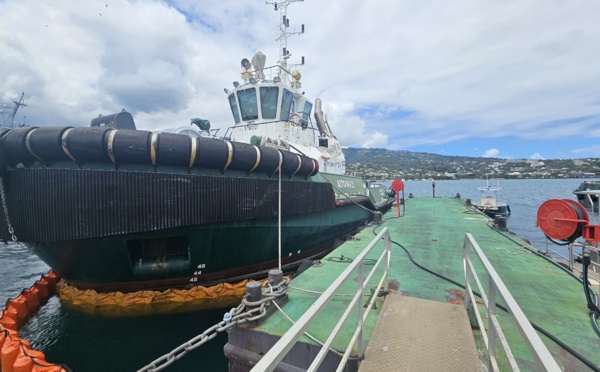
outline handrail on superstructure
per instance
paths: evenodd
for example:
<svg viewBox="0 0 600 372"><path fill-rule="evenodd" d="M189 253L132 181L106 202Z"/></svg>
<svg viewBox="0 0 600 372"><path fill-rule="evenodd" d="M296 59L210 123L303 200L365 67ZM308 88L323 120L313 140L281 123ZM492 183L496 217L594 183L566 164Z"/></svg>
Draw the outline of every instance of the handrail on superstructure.
<svg viewBox="0 0 600 372"><path fill-rule="evenodd" d="M467 295L465 297L464 306L468 310L472 304L488 353L488 370L493 371L499 371L495 354L496 345L496 335L499 338L513 370L518 372L519 368L513 355L495 314L496 306L496 291L498 291L506 303L508 311L536 360L538 365L542 367L547 371L562 371L555 360L499 276L471 234L466 233L463 245L463 265L465 277ZM470 282L471 274L476 283L487 310L488 320L488 332L486 332L481 316L477 308L476 300ZM488 289L487 296L471 261L471 250L476 252L489 278Z"/></svg>
<svg viewBox="0 0 600 372"><path fill-rule="evenodd" d="M389 231L387 227L380 232L340 275L306 311L298 320L258 362L251 371L273 371L315 319L325 308L345 282L349 279L352 274L357 271L357 283L359 287L348 307L334 328L310 366L306 371L316 371L327 354L331 345L355 306L358 313L358 326L340 362L337 371L342 371L350 356L353 346L358 340L358 354L361 358L364 354L363 335L363 325L376 300L377 295L372 296L367 309L363 311L362 299L364 295L365 286L370 280L381 263L385 262L384 272L374 293L379 293L380 289L388 290L387 278L391 254L391 241ZM364 261L367 256L381 239L384 239L384 250L365 279L363 273Z"/></svg>

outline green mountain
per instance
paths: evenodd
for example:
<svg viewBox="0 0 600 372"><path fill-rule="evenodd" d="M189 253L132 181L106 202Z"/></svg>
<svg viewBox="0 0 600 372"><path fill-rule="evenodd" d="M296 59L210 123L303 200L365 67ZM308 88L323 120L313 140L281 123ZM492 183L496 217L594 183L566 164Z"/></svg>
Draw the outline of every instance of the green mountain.
<svg viewBox="0 0 600 372"><path fill-rule="evenodd" d="M496 177L511 178L552 178L595 177L600 175L600 159L596 158L576 159L550 159L546 160L520 159L482 158L460 156L449 156L400 150L396 151L384 149L352 148L343 149L346 159L347 173L362 176L366 178L382 178L389 177L414 178L419 179L433 177L437 179L446 178L485 178L486 174Z"/></svg>

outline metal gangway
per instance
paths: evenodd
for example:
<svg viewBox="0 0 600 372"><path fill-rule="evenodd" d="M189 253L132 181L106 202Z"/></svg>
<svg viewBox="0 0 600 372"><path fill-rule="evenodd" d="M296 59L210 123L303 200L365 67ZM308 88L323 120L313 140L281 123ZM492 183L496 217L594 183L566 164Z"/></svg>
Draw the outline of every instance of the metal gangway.
<svg viewBox="0 0 600 372"><path fill-rule="evenodd" d="M344 371L355 344L358 351L356 357L363 359L358 370L364 372L400 369L407 370L416 365L420 370L481 371L482 365L473 337L468 311L473 311L487 347L487 370L499 371L496 354L496 344L499 339L512 370L518 371L519 367L513 355L496 316L497 295L505 300L507 310L533 355L540 370L553 371L561 370L544 344L471 234L465 234L463 246L463 264L466 291L465 302L459 305L405 296L395 292L387 295L380 315L367 347L364 342L363 327L369 313L373 307L377 296L373 296L364 312L361 299L365 294L365 289L379 265L384 264L383 274L375 291L376 294L382 289L387 292L387 281L391 251L391 241L388 229L384 228L281 338L257 363L251 371L273 371L348 279L356 275L358 288L352 300L307 370L317 371L333 342L354 308L358 314L358 325L341 359L336 371ZM366 277L363 272L365 258L383 238L384 250ZM474 252L488 277L487 290L482 283L471 261ZM472 286L472 280L476 283L480 298L484 301L488 323L484 324Z"/></svg>

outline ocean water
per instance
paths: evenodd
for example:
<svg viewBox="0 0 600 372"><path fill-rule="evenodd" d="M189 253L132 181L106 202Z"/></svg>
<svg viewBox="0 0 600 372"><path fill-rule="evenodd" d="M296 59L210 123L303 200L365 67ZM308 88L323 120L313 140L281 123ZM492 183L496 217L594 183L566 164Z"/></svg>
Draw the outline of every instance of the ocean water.
<svg viewBox="0 0 600 372"><path fill-rule="evenodd" d="M116 317L87 314L64 305L54 296L20 331L21 337L29 340L34 348L43 351L50 362L66 364L75 372L116 371L135 371L190 339L221 320L226 309L196 311L162 315L147 315L132 317ZM573 190L581 183L581 179L534 179L530 180L498 180L502 189L497 198L510 204L512 213L507 222L508 228L517 235L530 241L533 246L541 250L545 250L546 242L544 235L535 225L538 207L546 200L555 198L562 199L574 199ZM20 245L11 243L6 246L0 246L0 301L16 297L22 289L29 287L43 274L50 269L32 253ZM215 339L193 351L165 371L227 371L227 361L223 354L223 347L227 340L226 334L221 334ZM456 181L440 180L435 182L435 197L453 197L458 193L464 199L469 198L475 201L479 199L479 192L475 189L486 184L486 180L460 180ZM405 181L405 198L410 192L415 197L433 197L432 181ZM551 247L565 254L567 249L556 246ZM489 180L491 186L497 186L497 180ZM411 213L409 205L404 213Z"/></svg>

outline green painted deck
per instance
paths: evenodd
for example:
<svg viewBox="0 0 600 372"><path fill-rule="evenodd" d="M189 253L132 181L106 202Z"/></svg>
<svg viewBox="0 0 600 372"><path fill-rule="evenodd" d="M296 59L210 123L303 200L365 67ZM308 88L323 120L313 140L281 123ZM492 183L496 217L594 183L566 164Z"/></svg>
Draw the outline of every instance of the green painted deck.
<svg viewBox="0 0 600 372"><path fill-rule="evenodd" d="M526 243L514 235L500 233L491 228L487 217L467 207L458 199L442 198L415 198L406 200L404 217L396 218L394 209L384 217L384 223L376 228L369 227L324 258L321 266L314 266L293 280L288 294L290 300L281 308L291 319L296 320L346 267L346 259L355 257L374 237L374 228L378 233L384 227L389 227L392 240L402 245L417 263L464 285L462 258L465 233L471 233L490 261L530 321L543 329L596 365L600 367L600 340L591 326L582 285L575 279L555 265L524 248ZM418 267L410 261L407 253L397 245L393 245L389 280L393 282L389 287L399 291L402 295L429 300L459 304L464 300L464 290L458 286L431 274ZM319 341L325 341L356 290L356 279L347 281L341 295L333 299L307 332ZM521 370L535 370L533 358L508 314L497 308L500 322ZM561 367L569 371L578 371L591 369L548 338L540 336ZM253 328L253 332L263 333L279 337L291 327L290 321L278 311L260 326ZM344 350L356 326L356 314L353 315L332 346L338 350ZM364 337L369 340L381 308L381 302L368 319ZM484 347L478 330L473 335L482 356ZM507 362L499 357L500 370L508 370ZM379 256L384 246L381 240L373 257ZM303 335L300 341L309 344L316 343ZM473 254L472 259L476 268L482 268ZM380 276L371 281L374 288ZM488 279L480 274L483 284ZM397 338L401 339L404 335L398 331ZM429 352L429 357L435 357L435 352Z"/></svg>

